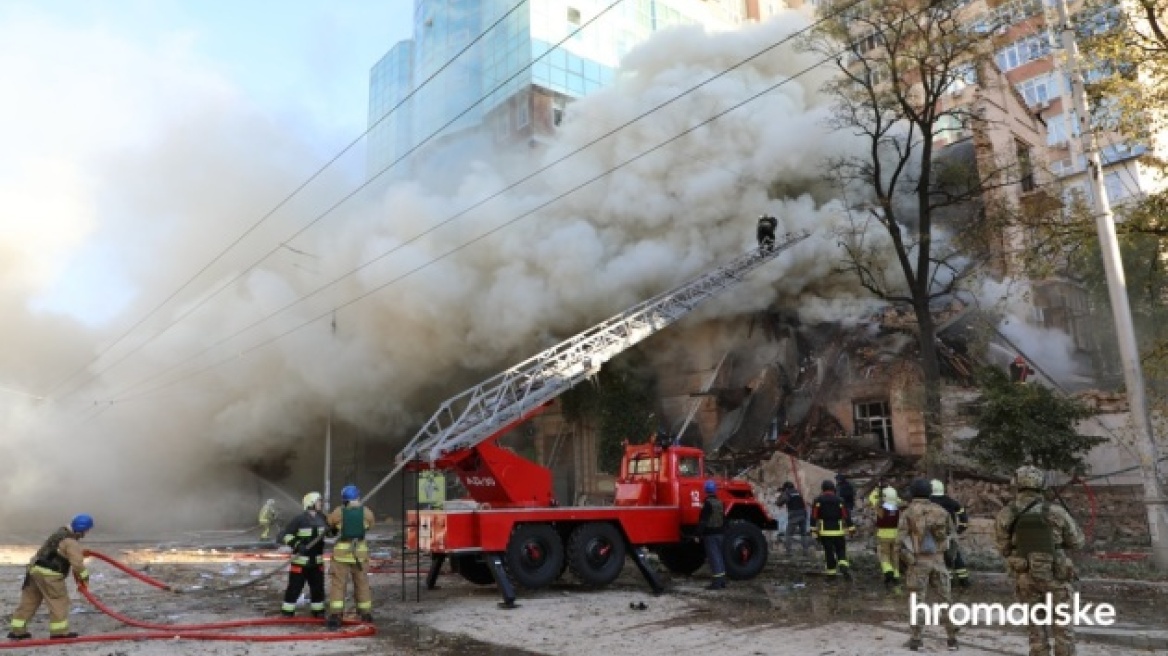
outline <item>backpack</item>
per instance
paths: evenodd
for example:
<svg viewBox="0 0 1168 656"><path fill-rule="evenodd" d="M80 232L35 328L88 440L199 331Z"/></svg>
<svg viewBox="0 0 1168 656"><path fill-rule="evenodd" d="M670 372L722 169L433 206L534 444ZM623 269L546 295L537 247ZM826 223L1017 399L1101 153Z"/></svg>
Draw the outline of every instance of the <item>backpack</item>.
<svg viewBox="0 0 1168 656"><path fill-rule="evenodd" d="M1026 507L1015 519L1010 531L1014 535L1015 554L1026 559L1031 554L1048 554L1053 556L1056 549L1053 526L1049 516L1049 504L1044 503L1038 512L1029 512L1031 508L1039 502L1036 500Z"/></svg>

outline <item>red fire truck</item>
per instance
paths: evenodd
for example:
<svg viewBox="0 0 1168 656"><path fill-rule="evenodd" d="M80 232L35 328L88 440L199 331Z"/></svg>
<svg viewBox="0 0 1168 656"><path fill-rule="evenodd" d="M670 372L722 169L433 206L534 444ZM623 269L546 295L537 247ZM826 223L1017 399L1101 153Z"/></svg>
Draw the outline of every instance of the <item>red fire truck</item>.
<svg viewBox="0 0 1168 656"><path fill-rule="evenodd" d="M533 590L549 585L568 570L587 585L605 585L618 578L629 556L656 593L664 587L644 558L650 549L672 573L691 574L704 564L704 551L695 533L706 480L713 478L726 511L725 560L728 578L743 580L755 577L767 562L767 542L762 531L777 528L747 482L710 477L705 469L703 450L654 439L642 444L626 444L611 506L563 506L554 498L550 471L498 444L499 438L546 408L560 394L595 373L604 362L684 316L700 302L741 281L746 274L808 236L788 237L774 250L755 250L678 288L654 297L446 401L397 458L397 465L367 496L371 496L399 471L443 470L455 474L470 497L437 510L412 511L407 519L409 547L429 552L432 560L426 583L432 589L446 559L461 577L478 584L498 583L506 607L514 606L514 584Z"/></svg>

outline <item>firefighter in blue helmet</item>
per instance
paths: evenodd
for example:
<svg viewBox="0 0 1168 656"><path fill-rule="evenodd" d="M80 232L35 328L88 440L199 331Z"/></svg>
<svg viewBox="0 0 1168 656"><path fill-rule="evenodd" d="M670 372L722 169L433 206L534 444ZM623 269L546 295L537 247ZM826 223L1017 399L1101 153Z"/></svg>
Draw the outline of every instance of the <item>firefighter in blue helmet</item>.
<svg viewBox="0 0 1168 656"><path fill-rule="evenodd" d="M69 630L70 601L65 581L71 569L78 587L87 584L89 574L84 563L84 553L79 541L94 525L94 519L88 514L79 514L74 517L68 526L62 526L49 536L31 559L24 578L20 602L12 616L8 638L14 640L31 638L27 624L44 601L48 607L50 639L74 639L79 635Z"/></svg>
<svg viewBox="0 0 1168 656"><path fill-rule="evenodd" d="M333 509L327 519L331 535L338 536L333 550L329 581L329 605L327 627L332 630L340 629L347 584L352 580L357 610L362 622L372 622L372 599L368 579L369 549L365 534L374 525L374 514L361 504L359 489L353 485L347 485L342 490L342 506Z"/></svg>
<svg viewBox="0 0 1168 656"><path fill-rule="evenodd" d="M706 496L699 516L698 527L706 553L708 564L713 575L713 580L706 588L716 590L726 588L726 578L723 554L725 518L725 511L723 503L717 496L717 487L714 479L705 480L704 489Z"/></svg>

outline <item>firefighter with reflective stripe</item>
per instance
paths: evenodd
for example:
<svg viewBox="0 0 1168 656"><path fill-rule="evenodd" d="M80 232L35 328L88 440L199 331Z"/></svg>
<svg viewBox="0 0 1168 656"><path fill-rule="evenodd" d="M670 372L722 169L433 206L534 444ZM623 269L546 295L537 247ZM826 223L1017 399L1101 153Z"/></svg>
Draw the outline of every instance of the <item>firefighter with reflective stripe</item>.
<svg viewBox="0 0 1168 656"><path fill-rule="evenodd" d="M705 499L699 515L698 524L709 567L713 575L713 580L706 589L718 590L726 588L726 578L723 552L724 544L725 512L723 504L716 494L717 487L715 481L711 479L704 482Z"/></svg>
<svg viewBox="0 0 1168 656"><path fill-rule="evenodd" d="M27 624L44 601L48 607L50 617L49 630L51 639L67 639L79 637L77 633L70 632L68 617L71 605L65 581L72 568L78 586L84 586L90 576L84 564L84 553L79 541L95 525L92 516L80 513L72 519L69 525L60 528L50 535L30 561L23 584L20 602L13 614L8 639L19 640L31 638Z"/></svg>
<svg viewBox="0 0 1168 656"><path fill-rule="evenodd" d="M883 489L883 501L876 511L876 531L877 553L884 579L885 585L894 585L900 582L900 553L898 538L898 527L901 513L900 502L895 488L887 487Z"/></svg>
<svg viewBox="0 0 1168 656"><path fill-rule="evenodd" d="M953 521L946 511L930 501L931 485L928 479L920 478L913 481L910 487L912 498L909 506L901 514L898 530L904 560L908 566L905 575L906 590L917 597L916 603L922 604L938 602L936 598L929 600L930 591L948 606L951 600L950 576L944 561L944 553L954 533ZM909 650L920 651L923 645L924 622L914 614L910 608L910 633ZM942 612L940 620L945 628L949 651L957 651L957 629L948 612Z"/></svg>
<svg viewBox="0 0 1168 656"><path fill-rule="evenodd" d="M842 499L835 494L836 486L832 480L824 480L821 486L822 493L813 502L811 514L812 537L818 539L823 544L827 576L833 577L840 573L850 578L850 566L846 554L846 544L847 536L855 531L852 520Z"/></svg>
<svg viewBox="0 0 1168 656"><path fill-rule="evenodd" d="M327 518L330 534L338 537L333 549L329 586L329 610L327 626L331 630L340 629L347 584L352 580L357 610L362 621L372 622L372 599L368 579L369 549L366 539L366 533L374 524L374 514L360 503L360 492L355 485L347 485L342 490L342 506L333 509Z"/></svg>
<svg viewBox="0 0 1168 656"><path fill-rule="evenodd" d="M292 548L293 554L290 564L289 577L280 612L287 617L294 616L297 602L306 583L310 592L311 613L313 617L323 617L325 613L324 558L324 538L328 530L328 524L322 513L323 497L317 492L310 492L304 496L302 501L304 512L291 520L285 528L281 537L282 543Z"/></svg>
<svg viewBox="0 0 1168 656"><path fill-rule="evenodd" d="M966 511L959 502L945 494L945 488L942 481L935 479L931 481L932 488L931 501L945 509L955 521L957 535L962 535L968 528L969 520ZM952 543L951 547L945 554L946 565L950 570L958 584L963 587L969 587L971 582L964 558L956 538Z"/></svg>
<svg viewBox="0 0 1168 656"><path fill-rule="evenodd" d="M261 528L260 540L269 540L271 528L273 524L278 523L279 517L279 512L276 507L274 499L268 499L261 508L258 514L258 521Z"/></svg>
<svg viewBox="0 0 1168 656"><path fill-rule="evenodd" d="M1023 466L1015 472L1014 481L1018 496L1000 511L995 520L996 546L1006 561L1009 574L1014 581L1016 600L1026 604L1045 602L1049 592L1052 605L1072 603L1076 573L1068 551L1082 549L1085 543L1085 536L1071 515L1062 507L1048 503L1043 492L1047 482L1044 471L1032 466ZM1072 656L1075 652L1075 637L1073 625L1054 622L1052 627L1034 623L1029 626L1029 656L1049 656L1053 645L1053 656Z"/></svg>

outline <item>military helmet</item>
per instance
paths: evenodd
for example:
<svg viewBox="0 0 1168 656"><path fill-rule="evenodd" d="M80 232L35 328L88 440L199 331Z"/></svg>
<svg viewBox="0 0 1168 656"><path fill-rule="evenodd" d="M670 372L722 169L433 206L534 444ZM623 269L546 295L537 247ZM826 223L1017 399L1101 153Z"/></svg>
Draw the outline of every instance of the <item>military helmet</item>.
<svg viewBox="0 0 1168 656"><path fill-rule="evenodd" d="M824 480L821 485L821 491L835 491L836 487L835 483L831 480Z"/></svg>
<svg viewBox="0 0 1168 656"><path fill-rule="evenodd" d="M1031 489L1032 490L1043 490L1046 486L1046 477L1044 472L1040 469L1031 465L1026 465L1017 469L1015 473L1014 482L1016 486L1019 490Z"/></svg>
<svg viewBox="0 0 1168 656"><path fill-rule="evenodd" d="M909 489L912 499L926 499L932 495L932 486L929 480L924 478L919 478L912 481Z"/></svg>

